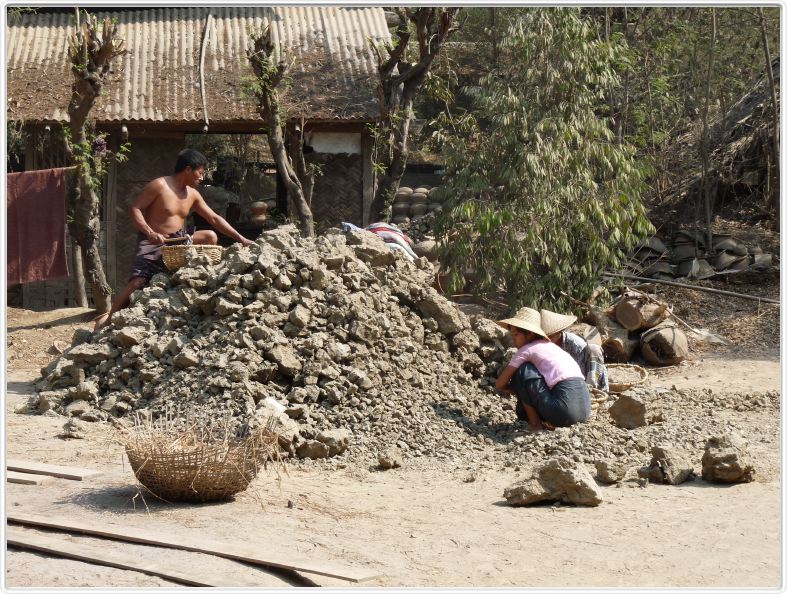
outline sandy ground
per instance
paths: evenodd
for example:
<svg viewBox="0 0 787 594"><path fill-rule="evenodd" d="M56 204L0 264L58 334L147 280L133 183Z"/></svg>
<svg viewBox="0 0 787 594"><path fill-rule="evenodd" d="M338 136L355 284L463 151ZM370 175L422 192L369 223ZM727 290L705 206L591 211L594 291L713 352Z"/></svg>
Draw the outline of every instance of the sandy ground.
<svg viewBox="0 0 787 594"><path fill-rule="evenodd" d="M526 509L506 506L502 490L521 475L513 468L477 474L471 483L466 472L414 472L406 468L387 471L348 468L329 473L307 465L289 468L289 475L264 474L232 502L206 505L171 505L142 495L109 425L93 424L85 440L61 440L62 418L12 414L26 399L30 381L48 357L40 352L56 339L69 341L73 327L86 327L84 312L60 312L66 323L48 322L57 334L8 332L29 349L10 362L6 402L7 456L103 470L103 476L81 482L57 479L40 486L6 484L6 509L145 529L195 540L202 538L244 543L261 553L344 564L384 575L359 586L678 587L780 587L781 571L780 419L763 412L739 413L734 420L755 427L767 436L755 453L759 466L755 483L721 487L698 480L675 487L658 485L602 487L604 503L595 509L545 505ZM709 387L718 392L780 390L779 349L759 349L755 351L702 352L681 365L651 372L651 386ZM93 586L138 587L177 586L166 579L11 548L7 551L5 587L62 587ZM229 585L304 585L288 576L205 555L74 536L74 540L101 542L108 550L127 551L175 568L198 567ZM320 585L350 587L351 583L304 574Z"/></svg>

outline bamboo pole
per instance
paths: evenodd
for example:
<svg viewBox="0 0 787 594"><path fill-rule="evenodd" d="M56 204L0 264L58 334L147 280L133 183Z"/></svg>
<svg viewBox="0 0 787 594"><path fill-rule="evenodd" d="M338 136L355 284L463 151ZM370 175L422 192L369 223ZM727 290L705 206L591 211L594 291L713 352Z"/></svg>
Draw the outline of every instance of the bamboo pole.
<svg viewBox="0 0 787 594"><path fill-rule="evenodd" d="M678 282L637 276L618 273L610 273L606 272L602 275L610 277L617 277L645 282L661 284L685 288L712 293L752 300L767 303L780 304L780 301L774 299L739 293L724 290L692 285Z"/></svg>

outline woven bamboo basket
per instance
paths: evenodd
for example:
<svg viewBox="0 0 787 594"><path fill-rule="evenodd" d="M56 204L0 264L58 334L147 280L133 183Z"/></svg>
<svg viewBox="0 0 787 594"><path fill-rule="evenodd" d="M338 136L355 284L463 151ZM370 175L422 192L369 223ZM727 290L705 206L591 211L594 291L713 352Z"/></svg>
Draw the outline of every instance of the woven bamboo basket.
<svg viewBox="0 0 787 594"><path fill-rule="evenodd" d="M591 402L591 417L595 415L601 408L604 403L609 399L609 395L601 390L597 389L598 388L589 387L590 396Z"/></svg>
<svg viewBox="0 0 787 594"><path fill-rule="evenodd" d="M167 502L203 502L225 500L246 489L266 461L277 456L277 436L270 426L256 429L239 438L227 430L220 432L193 427L183 430L149 424L133 427L125 432L122 438L133 471L137 479L153 494Z"/></svg>
<svg viewBox="0 0 787 594"><path fill-rule="evenodd" d="M648 376L647 370L637 365L631 364L618 364L610 363L606 365L609 379L609 386L610 392L616 393L620 393L632 387L643 384L647 380ZM638 375L638 379L630 379L628 376L624 381L621 377L616 378L615 374L616 370L627 371L630 377L632 371Z"/></svg>
<svg viewBox="0 0 787 594"><path fill-rule="evenodd" d="M162 247L162 257L165 265L170 271L174 271L185 265L185 260L186 252L191 249L196 250L199 255L207 255L214 265L220 262L222 258L223 250L222 246L212 245L190 244L186 245L171 245Z"/></svg>

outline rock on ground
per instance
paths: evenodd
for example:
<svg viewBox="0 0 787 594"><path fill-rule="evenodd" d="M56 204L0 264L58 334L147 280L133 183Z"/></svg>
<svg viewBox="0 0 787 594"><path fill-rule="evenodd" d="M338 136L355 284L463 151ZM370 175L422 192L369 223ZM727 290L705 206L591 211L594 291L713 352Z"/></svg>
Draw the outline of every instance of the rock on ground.
<svg viewBox="0 0 787 594"><path fill-rule="evenodd" d="M650 465L642 469L639 474L651 482L677 485L694 478L694 466L688 454L676 448L662 445L653 447Z"/></svg>
<svg viewBox="0 0 787 594"><path fill-rule="evenodd" d="M748 452L746 444L739 436L731 434L725 434L710 438L706 445L705 452L702 458L702 475L703 479L711 482L726 483L752 482L754 480L755 470L753 462Z"/></svg>
<svg viewBox="0 0 787 594"><path fill-rule="evenodd" d="M602 501L601 492L587 469L582 465L571 461L565 458L556 458L548 461L545 465L534 469L529 477L506 488L504 492L504 496L508 503L515 506L523 506L546 501L553 501L586 506L598 506Z"/></svg>

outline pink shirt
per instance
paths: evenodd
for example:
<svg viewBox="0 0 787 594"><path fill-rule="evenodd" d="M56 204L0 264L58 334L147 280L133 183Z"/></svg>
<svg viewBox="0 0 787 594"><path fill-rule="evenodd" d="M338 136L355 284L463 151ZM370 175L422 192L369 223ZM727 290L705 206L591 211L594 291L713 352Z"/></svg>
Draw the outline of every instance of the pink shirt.
<svg viewBox="0 0 787 594"><path fill-rule="evenodd" d="M551 390L557 384L565 379L574 378L584 379L581 369L574 359L565 351L556 345L545 339L541 339L531 342L522 347L512 356L509 367L518 368L523 364L529 362L535 366L544 378L547 385Z"/></svg>

